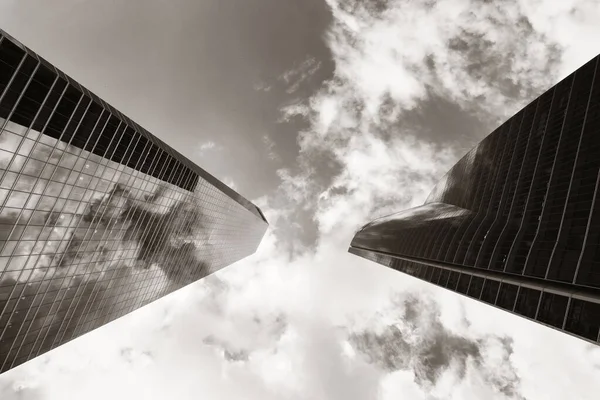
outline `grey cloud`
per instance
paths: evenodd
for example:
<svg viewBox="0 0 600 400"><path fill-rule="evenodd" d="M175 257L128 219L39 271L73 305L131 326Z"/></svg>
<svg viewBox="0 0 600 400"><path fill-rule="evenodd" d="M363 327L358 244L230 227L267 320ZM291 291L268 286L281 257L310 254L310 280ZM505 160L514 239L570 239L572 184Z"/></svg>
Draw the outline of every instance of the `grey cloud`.
<svg viewBox="0 0 600 400"><path fill-rule="evenodd" d="M18 380L13 378L14 379L7 379L0 383L0 398L4 400L41 400L46 398L38 388L32 387L28 387L21 384Z"/></svg>
<svg viewBox="0 0 600 400"><path fill-rule="evenodd" d="M462 59L461 66L473 80L482 80L499 90L500 94L520 105L535 97L551 83L547 78L555 76L560 59L561 49L542 34L535 31L526 15L524 15L517 2L512 2L519 16L515 21L514 15L504 7L493 8L480 15L473 14L470 19L475 20L483 17L489 25L485 30L502 33L505 37L519 39L509 45L500 45L474 24L470 25L464 25L458 34L448 39L448 47L450 51L459 54ZM525 61L528 57L529 46L534 43L540 44L542 50L546 55L545 62L539 65L528 65ZM435 70L436 65L434 60L432 69Z"/></svg>
<svg viewBox="0 0 600 400"><path fill-rule="evenodd" d="M232 362L239 361L247 361L249 355L247 351L245 350L241 350L236 352L232 352L228 350L225 350L224 355L225 359Z"/></svg>
<svg viewBox="0 0 600 400"><path fill-rule="evenodd" d="M226 281L213 274L204 279L202 283L208 290L208 294L202 305L206 310L212 314L219 316L224 316L224 310L222 302L222 299L229 294L230 288Z"/></svg>
<svg viewBox="0 0 600 400"><path fill-rule="evenodd" d="M350 343L372 363L389 372L400 370L414 370L417 383L425 389L435 386L442 374L448 371L455 371L458 379L465 379L469 366L473 365L488 383L497 390L510 398L524 399L518 392L520 381L510 360L513 350L511 338L491 335L479 338L474 338L461 336L447 329L441 322L439 306L432 301L411 295L394 303L394 307L403 310L399 317L400 323L387 325L381 332L365 330L350 334ZM486 349L491 346L499 347L506 371L497 371L488 364L486 358Z"/></svg>
<svg viewBox="0 0 600 400"><path fill-rule="evenodd" d="M492 384L492 386L502 393L509 397L526 400L519 392L519 381L518 376L513 370L509 375L495 374L494 371L488 370L484 370L486 380ZM498 343L504 350L502 354L502 363L512 369L513 368L510 358L514 351L512 339L505 337L496 337L492 339L498 342Z"/></svg>
<svg viewBox="0 0 600 400"><path fill-rule="evenodd" d="M221 350L226 361L248 361L249 357L253 352L268 348L276 348L275 344L278 342L285 332L288 326L288 321L284 314L264 315L256 315L250 319L245 318L237 323L238 328L246 332L260 332L260 337L251 343L246 343L240 344L213 334L207 336L201 341L206 345Z"/></svg>
<svg viewBox="0 0 600 400"><path fill-rule="evenodd" d="M137 362L151 362L154 360L154 356L152 352L148 350L142 350L136 349L129 347L124 347L119 352L121 359L129 364L133 364Z"/></svg>
<svg viewBox="0 0 600 400"><path fill-rule="evenodd" d="M223 351L223 355L226 361L232 361L230 362L241 361L248 361L249 354L249 350L243 349L233 349L232 346L225 342L220 340L213 335L209 335L203 339L203 343L209 346L221 349Z"/></svg>
<svg viewBox="0 0 600 400"><path fill-rule="evenodd" d="M343 331L330 325L324 321L317 323L306 321L295 326L302 338L304 357L302 361L303 369L299 374L304 382L307 382L306 399L373 400L380 398L381 380L384 374L376 368L360 359L350 359L345 355L341 344L346 339Z"/></svg>

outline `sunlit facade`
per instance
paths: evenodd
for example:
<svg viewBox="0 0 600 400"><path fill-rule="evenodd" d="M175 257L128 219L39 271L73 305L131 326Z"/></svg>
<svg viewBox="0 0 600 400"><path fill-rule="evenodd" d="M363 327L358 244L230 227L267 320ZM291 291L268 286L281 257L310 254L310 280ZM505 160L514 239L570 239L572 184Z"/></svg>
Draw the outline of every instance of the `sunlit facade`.
<svg viewBox="0 0 600 400"><path fill-rule="evenodd" d="M503 124L463 157L435 187L423 206L378 219L364 226L352 240L350 252L451 290L595 343L599 342L600 326L600 143L600 76L597 56L531 103Z"/></svg>
<svg viewBox="0 0 600 400"><path fill-rule="evenodd" d="M0 30L0 373L132 311L255 252L267 228L267 222L258 208L28 49Z"/></svg>

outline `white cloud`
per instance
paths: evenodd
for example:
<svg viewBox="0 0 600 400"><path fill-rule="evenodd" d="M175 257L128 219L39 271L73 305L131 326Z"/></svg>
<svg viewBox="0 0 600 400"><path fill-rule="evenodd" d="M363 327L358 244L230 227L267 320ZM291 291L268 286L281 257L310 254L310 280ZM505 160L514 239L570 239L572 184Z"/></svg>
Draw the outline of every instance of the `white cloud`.
<svg viewBox="0 0 600 400"><path fill-rule="evenodd" d="M197 149L199 149L197 151L199 155L203 155L209 152L217 150L221 148L215 142L211 141L207 141L198 145Z"/></svg>
<svg viewBox="0 0 600 400"><path fill-rule="evenodd" d="M255 83L253 87L255 91L258 91L267 92L271 91L272 87L273 86L269 85L262 81L258 81L260 82Z"/></svg>
<svg viewBox="0 0 600 400"><path fill-rule="evenodd" d="M374 216L379 216L392 210L399 210L421 203L440 175L444 173L456 158L451 149L444 149L428 143L420 142L410 135L388 141L367 133L355 136L348 142L348 146L337 150L335 154L344 167L343 172L335 178L330 188L321 194L321 199L316 215L321 231L325 233L335 228L340 229L335 224L348 224L349 219L359 226Z"/></svg>
<svg viewBox="0 0 600 400"><path fill-rule="evenodd" d="M321 67L321 62L312 57L309 57L297 66L283 73L278 79L287 85L286 92L289 94L296 92L304 82L314 75Z"/></svg>
<svg viewBox="0 0 600 400"><path fill-rule="evenodd" d="M213 142L211 140L200 145L200 149L202 150L206 150L215 148L216 146L217 145Z"/></svg>
<svg viewBox="0 0 600 400"><path fill-rule="evenodd" d="M301 101L297 100L285 106L280 109L282 116L279 122L289 122L295 117L307 117L310 111L309 107L301 103Z"/></svg>
<svg viewBox="0 0 600 400"><path fill-rule="evenodd" d="M353 82L350 96L362 103L371 117L375 117L388 97L396 110L413 108L431 92L444 96L466 108L503 117L510 115L542 90L598 53L597 29L592 21L600 6L593 2L560 2L563 6L551 6L552 1L545 1L543 5L512 1L498 7L494 3L464 0L451 0L442 2L420 1L386 1L387 6L378 11L367 2L328 0L334 13L335 23L329 34L329 42L336 61L336 76L346 82Z"/></svg>
<svg viewBox="0 0 600 400"><path fill-rule="evenodd" d="M600 31L597 26L597 22L600 17L600 3L594 0L566 0L562 1L544 0L520 0L519 2L536 31L541 32L554 42L558 43L562 50L560 58L561 61L556 76L563 78L598 54L600 50Z"/></svg>
<svg viewBox="0 0 600 400"><path fill-rule="evenodd" d="M272 138L268 135L264 135L262 139L267 149L269 159L276 162L282 162L281 158L275 149L276 147L275 143Z"/></svg>

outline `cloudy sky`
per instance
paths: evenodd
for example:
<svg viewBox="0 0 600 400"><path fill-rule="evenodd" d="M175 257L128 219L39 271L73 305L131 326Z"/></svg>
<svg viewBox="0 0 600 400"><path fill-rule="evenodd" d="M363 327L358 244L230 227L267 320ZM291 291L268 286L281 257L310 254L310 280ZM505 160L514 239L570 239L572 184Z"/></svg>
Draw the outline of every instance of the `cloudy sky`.
<svg viewBox="0 0 600 400"><path fill-rule="evenodd" d="M271 225L256 255L0 376L0 399L166 399L398 399L595 399L600 391L600 348L347 254L347 248L355 230L369 219L422 203L434 184L465 152L521 107L600 52L600 1L590 0L510 0L498 5L481 0L232 0L127 0L0 0L0 26L182 153L262 207Z"/></svg>

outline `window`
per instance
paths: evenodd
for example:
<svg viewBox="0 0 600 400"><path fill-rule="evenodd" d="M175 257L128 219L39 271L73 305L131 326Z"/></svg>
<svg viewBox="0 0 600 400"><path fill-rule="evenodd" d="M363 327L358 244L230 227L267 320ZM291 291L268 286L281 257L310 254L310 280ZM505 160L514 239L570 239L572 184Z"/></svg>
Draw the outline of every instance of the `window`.
<svg viewBox="0 0 600 400"><path fill-rule="evenodd" d="M521 287L517 299L515 308L515 312L526 317L531 318L535 318L538 304L540 296L540 291L533 289L529 288Z"/></svg>
<svg viewBox="0 0 600 400"><path fill-rule="evenodd" d="M467 294L467 292L469 285L471 277L470 275L462 273L460 276L457 287L456 291L463 294Z"/></svg>
<svg viewBox="0 0 600 400"><path fill-rule="evenodd" d="M568 297L546 292L543 292L537 319L539 321L558 328L562 328L568 303Z"/></svg>
<svg viewBox="0 0 600 400"><path fill-rule="evenodd" d="M449 277L446 287L451 290L456 290L456 287L459 279L460 273L455 271L451 271Z"/></svg>
<svg viewBox="0 0 600 400"><path fill-rule="evenodd" d="M446 287L449 277L451 271L443 269L441 272L440 278L438 282L439 285L443 287Z"/></svg>
<svg viewBox="0 0 600 400"><path fill-rule="evenodd" d="M468 291L468 295L471 297L478 299L480 297L484 282L484 278L475 276L474 275L471 279L470 285Z"/></svg>
<svg viewBox="0 0 600 400"><path fill-rule="evenodd" d="M600 304L592 303L587 301L576 299L572 299L569 307L565 329L567 331L591 340L596 341L600 327Z"/></svg>
<svg viewBox="0 0 600 400"><path fill-rule="evenodd" d="M481 300L485 302L494 305L498 291L500 286L500 282L488 279L487 278L484 284L482 293Z"/></svg>
<svg viewBox="0 0 600 400"><path fill-rule="evenodd" d="M518 290L518 286L506 283L501 283L497 300L496 304L497 306L509 311L513 310Z"/></svg>

